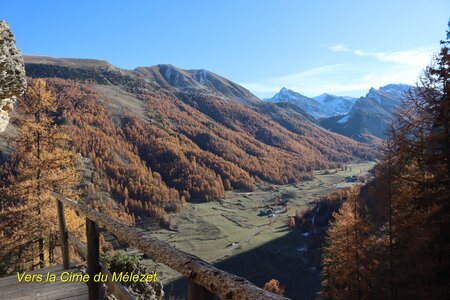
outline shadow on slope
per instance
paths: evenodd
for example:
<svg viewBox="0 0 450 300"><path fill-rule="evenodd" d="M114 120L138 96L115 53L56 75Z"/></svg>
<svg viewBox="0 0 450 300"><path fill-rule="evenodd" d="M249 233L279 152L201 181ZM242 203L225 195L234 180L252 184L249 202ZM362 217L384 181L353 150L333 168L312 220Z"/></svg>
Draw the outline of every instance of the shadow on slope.
<svg viewBox="0 0 450 300"><path fill-rule="evenodd" d="M308 253L300 249L306 249L307 237L303 236L299 230L293 230L284 236L258 247L232 257L227 258L213 265L225 271L247 279L259 287L263 287L266 282L274 278L280 281L285 290L284 296L294 299L315 299L317 293L320 289L320 282L321 276L320 271L313 267L312 263L308 257ZM187 282L186 277L165 285L165 292L167 296L179 297L186 298L187 292Z"/></svg>

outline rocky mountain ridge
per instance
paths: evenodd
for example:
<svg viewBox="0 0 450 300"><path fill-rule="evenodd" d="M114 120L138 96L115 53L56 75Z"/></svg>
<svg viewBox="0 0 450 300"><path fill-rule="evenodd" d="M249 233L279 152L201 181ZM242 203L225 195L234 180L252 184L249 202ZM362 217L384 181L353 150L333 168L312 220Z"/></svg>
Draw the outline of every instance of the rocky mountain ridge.
<svg viewBox="0 0 450 300"><path fill-rule="evenodd" d="M299 107L312 116L317 119L343 114L349 112L353 104L356 102L357 98L342 96L337 96L327 93L311 98L289 89L283 87L280 91L271 98L265 99L263 100L270 102L289 102Z"/></svg>
<svg viewBox="0 0 450 300"><path fill-rule="evenodd" d="M330 117L320 120L320 124L327 129L352 138L359 141L367 142L374 138L381 139L385 139L386 137L388 126L393 117L394 112L401 104L406 94L412 87L408 85L400 84L390 84L377 89L371 88L365 97L359 98L354 104L351 109L347 114Z"/></svg>
<svg viewBox="0 0 450 300"><path fill-rule="evenodd" d="M283 102L290 103L298 107L316 119L318 123L326 129L349 137L358 141L367 142L373 142L374 140L386 138L386 129L395 111L399 106L406 93L412 87L404 84L389 84L378 89L371 88L364 97L357 98L331 95L326 93L316 97L310 98L286 88L282 88L280 92L273 97L265 100L269 102Z"/></svg>

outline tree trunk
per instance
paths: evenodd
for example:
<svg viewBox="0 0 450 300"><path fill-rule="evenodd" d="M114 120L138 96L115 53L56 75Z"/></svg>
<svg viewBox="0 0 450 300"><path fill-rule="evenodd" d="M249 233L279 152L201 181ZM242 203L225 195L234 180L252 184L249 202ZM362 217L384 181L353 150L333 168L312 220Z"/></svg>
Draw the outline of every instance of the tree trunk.
<svg viewBox="0 0 450 300"><path fill-rule="evenodd" d="M44 246L44 239L41 237L40 236L38 241L39 249L39 266L40 268L44 268L45 267L45 263Z"/></svg>
<svg viewBox="0 0 450 300"><path fill-rule="evenodd" d="M393 235L392 228L392 160L391 156L392 154L391 149L388 149L389 153L388 154L388 202L389 210L388 214L389 230L389 299L393 299L393 238L392 233Z"/></svg>
<svg viewBox="0 0 450 300"><path fill-rule="evenodd" d="M353 194L354 200L354 204L353 202L354 208L354 227L355 247L355 255L356 275L358 294L358 299L362 299L361 284L360 275L359 268L360 270L360 265L358 249L359 249L358 232L358 221L357 212L358 214L357 207L357 196Z"/></svg>

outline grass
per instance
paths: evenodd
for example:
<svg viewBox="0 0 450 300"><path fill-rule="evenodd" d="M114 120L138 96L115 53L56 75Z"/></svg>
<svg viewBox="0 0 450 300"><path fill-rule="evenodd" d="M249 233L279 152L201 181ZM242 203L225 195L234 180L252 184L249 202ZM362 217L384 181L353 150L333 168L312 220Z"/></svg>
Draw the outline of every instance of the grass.
<svg viewBox="0 0 450 300"><path fill-rule="evenodd" d="M296 208L307 208L316 200L326 196L329 192L346 185L344 178L353 175L364 175L375 163L348 164L348 171L339 171L329 170L330 173L317 171L313 180L301 183L284 185L259 184L254 192L246 193L235 191L228 192L226 201L194 204L188 203L182 211L174 215L176 231L156 228L147 228L149 234L157 238L168 242L177 248L195 255L210 263L216 263L259 247L269 242L286 236L290 231L286 226L289 216L295 215ZM258 216L261 207L273 204L276 197L292 197L293 193L297 196L289 200L287 213L281 214L271 219L266 216ZM165 283L180 275L163 265L157 264L158 277Z"/></svg>

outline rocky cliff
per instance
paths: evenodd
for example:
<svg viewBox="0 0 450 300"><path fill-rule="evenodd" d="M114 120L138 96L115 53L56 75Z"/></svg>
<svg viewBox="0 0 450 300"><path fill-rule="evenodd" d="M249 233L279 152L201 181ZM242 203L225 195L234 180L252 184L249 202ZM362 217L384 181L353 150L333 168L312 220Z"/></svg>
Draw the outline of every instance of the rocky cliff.
<svg viewBox="0 0 450 300"><path fill-rule="evenodd" d="M6 22L0 20L0 132L4 131L9 122L10 113L17 96L21 95L25 89L26 85L24 64L22 55L15 45L15 41L14 36Z"/></svg>

